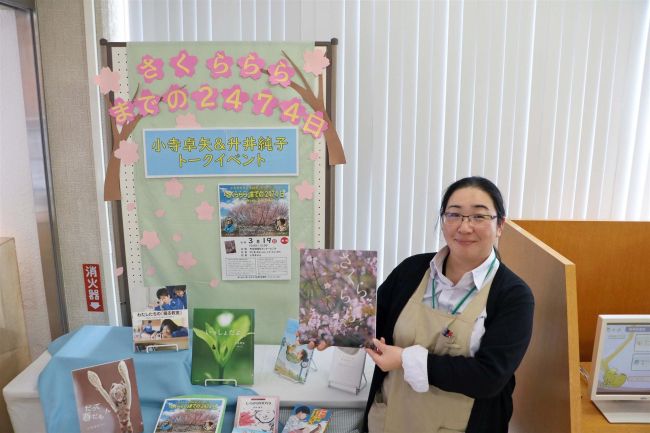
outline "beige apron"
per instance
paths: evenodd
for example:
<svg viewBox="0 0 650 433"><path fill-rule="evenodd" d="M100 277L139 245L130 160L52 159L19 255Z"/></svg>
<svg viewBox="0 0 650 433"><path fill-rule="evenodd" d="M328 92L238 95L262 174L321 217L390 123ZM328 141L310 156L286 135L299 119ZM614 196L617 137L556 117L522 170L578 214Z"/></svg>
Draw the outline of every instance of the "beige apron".
<svg viewBox="0 0 650 433"><path fill-rule="evenodd" d="M404 379L404 370L400 368L388 373L383 383L381 392L377 392L368 416L369 433L449 433L465 432L474 400L460 393L447 392L431 385L426 393L417 393ZM461 314L453 315L430 307L421 303L429 281L430 270L427 270L419 286L402 311L396 323L394 333L394 345L401 347L420 345L437 355L469 356L470 339L476 320L485 307L492 281L493 275L484 283L482 288L466 307ZM441 334L446 328L453 332L453 337L446 337Z"/></svg>

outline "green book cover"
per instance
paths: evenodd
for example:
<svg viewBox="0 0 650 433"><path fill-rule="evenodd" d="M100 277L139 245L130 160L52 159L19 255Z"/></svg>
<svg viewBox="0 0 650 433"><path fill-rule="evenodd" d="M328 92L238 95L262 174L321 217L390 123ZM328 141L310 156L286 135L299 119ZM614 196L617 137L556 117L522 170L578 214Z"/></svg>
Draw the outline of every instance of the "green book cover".
<svg viewBox="0 0 650 433"><path fill-rule="evenodd" d="M218 380L224 380L225 385L234 383L225 381L235 379L238 385L252 385L254 380L254 309L211 309L195 308L193 316L192 361L191 376L191 383L202 385L212 385L219 384Z"/></svg>

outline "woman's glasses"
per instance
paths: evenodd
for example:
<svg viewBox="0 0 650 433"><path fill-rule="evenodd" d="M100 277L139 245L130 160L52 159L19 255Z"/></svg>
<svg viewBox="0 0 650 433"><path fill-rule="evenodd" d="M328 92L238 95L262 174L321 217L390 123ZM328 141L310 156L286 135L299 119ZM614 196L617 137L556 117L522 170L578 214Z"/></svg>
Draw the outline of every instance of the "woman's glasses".
<svg viewBox="0 0 650 433"><path fill-rule="evenodd" d="M467 215L463 215L459 213L451 212L445 212L442 216L443 223L450 226L460 225L464 219L468 219L467 220L470 226L477 226L484 225L498 217L495 215L479 214Z"/></svg>

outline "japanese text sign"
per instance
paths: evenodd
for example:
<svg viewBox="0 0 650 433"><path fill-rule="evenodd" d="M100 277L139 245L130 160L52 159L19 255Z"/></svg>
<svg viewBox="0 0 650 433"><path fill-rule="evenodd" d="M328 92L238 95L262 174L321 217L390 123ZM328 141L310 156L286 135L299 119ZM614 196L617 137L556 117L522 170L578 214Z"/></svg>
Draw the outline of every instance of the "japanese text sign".
<svg viewBox="0 0 650 433"><path fill-rule="evenodd" d="M85 290L88 311L95 312L104 312L100 270L100 269L98 264L82 264L83 271L83 275Z"/></svg>
<svg viewBox="0 0 650 433"><path fill-rule="evenodd" d="M298 137L296 128L207 128L205 129L144 129L145 163L146 177L221 176L298 176Z"/></svg>

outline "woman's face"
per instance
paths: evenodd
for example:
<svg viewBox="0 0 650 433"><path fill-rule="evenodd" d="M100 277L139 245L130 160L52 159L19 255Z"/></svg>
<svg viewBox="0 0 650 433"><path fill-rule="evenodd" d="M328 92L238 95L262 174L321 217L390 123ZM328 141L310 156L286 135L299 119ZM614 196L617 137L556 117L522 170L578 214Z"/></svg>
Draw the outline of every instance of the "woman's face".
<svg viewBox="0 0 650 433"><path fill-rule="evenodd" d="M165 325L162 330L162 337L165 338L170 338L172 333L170 327L167 325Z"/></svg>
<svg viewBox="0 0 650 433"><path fill-rule="evenodd" d="M443 235L450 250L450 255L472 267L476 267L488 257L497 239L501 235L502 225L495 219L472 225L466 217L461 222L453 224L442 223ZM495 216L496 211L491 197L481 189L473 187L467 187L456 190L450 197L444 212L458 213L464 215L472 215L479 214Z"/></svg>

